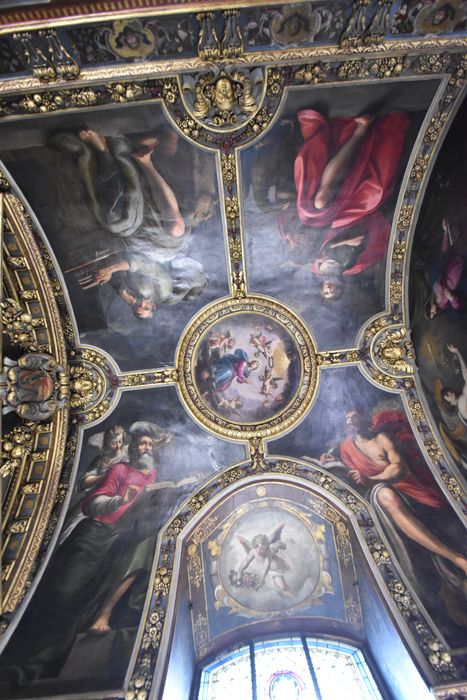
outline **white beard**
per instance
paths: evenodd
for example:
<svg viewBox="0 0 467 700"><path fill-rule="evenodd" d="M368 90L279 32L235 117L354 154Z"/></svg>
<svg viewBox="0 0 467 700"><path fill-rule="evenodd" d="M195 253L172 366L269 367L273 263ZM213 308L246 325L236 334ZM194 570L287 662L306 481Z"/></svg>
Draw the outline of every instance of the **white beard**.
<svg viewBox="0 0 467 700"><path fill-rule="evenodd" d="M130 463L130 465L138 469L145 470L153 469L155 465L154 456L148 453L139 456Z"/></svg>

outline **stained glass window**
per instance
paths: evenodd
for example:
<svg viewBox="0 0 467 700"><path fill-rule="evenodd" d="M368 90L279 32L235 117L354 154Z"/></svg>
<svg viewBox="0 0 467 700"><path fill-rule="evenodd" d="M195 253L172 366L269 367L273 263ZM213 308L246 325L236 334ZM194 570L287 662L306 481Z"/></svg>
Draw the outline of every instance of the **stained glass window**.
<svg viewBox="0 0 467 700"><path fill-rule="evenodd" d="M330 641L309 637L293 637L256 642L240 648L206 666L202 671L198 700L294 700L333 700L344 692L346 700L383 700L360 649L339 641Z"/></svg>

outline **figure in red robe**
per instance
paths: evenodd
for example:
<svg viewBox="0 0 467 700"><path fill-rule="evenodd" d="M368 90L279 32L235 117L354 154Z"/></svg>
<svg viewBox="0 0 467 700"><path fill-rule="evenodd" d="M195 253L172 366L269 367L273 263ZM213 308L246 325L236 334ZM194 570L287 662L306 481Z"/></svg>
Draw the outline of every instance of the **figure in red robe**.
<svg viewBox="0 0 467 700"><path fill-rule="evenodd" d="M295 160L294 175L297 196L296 213L290 208L279 216L279 227L283 238L296 245L297 215L300 223L317 231L326 232L311 270L324 279L330 272L323 263L326 259L332 261L334 270L333 280L343 275L358 274L383 258L387 250L391 227L390 222L377 211L391 194L404 145L405 135L409 122L407 114L402 112L389 113L378 117L341 117L328 120L315 110L303 110L297 114L304 143ZM337 298L336 289L322 295L328 299ZM355 235L356 226L359 234Z"/></svg>
<svg viewBox="0 0 467 700"><path fill-rule="evenodd" d="M447 504L438 488L434 479L419 455L417 444L403 413L399 411L384 411L376 415L370 426L362 413L352 408L346 414L346 423L349 435L340 446L340 456L343 463L349 470L349 478L358 485L366 487L378 486L375 497L377 504L402 532L409 538L434 554L447 559L467 575L467 559L460 553L443 544L415 515L403 496L420 504L437 510L445 508ZM324 464L335 457L326 454L321 457Z"/></svg>

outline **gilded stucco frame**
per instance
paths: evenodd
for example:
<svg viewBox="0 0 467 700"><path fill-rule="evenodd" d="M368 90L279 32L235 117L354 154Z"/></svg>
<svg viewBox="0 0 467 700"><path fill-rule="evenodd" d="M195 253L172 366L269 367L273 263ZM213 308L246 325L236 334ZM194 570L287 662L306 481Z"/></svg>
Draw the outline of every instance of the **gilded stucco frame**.
<svg viewBox="0 0 467 700"><path fill-rule="evenodd" d="M174 127L206 148L216 150L219 175L223 185L222 200L224 231L229 262L231 301L248 300L248 278L245 266L239 171L240 149L260 138L274 122L287 89L308 89L315 84L336 85L415 77L440 77L441 81L407 167L394 221L388 258L386 288L386 312L371 319L360 332L355 347L318 352L310 348L317 375L336 366L356 364L367 380L388 391L400 394L419 445L438 482L455 509L462 515L462 476L443 445L425 399L410 350L407 281L411 246L422 199L436 156L465 93L467 38L459 36L392 39L366 45L363 34L351 44L298 47L236 53L235 58L199 56L80 69L72 79L48 82L34 75L0 80L0 98L4 118L20 122L37 114L57 113L109 104L161 101ZM5 249L3 277L8 294L23 306L32 300L41 302L41 324L29 329L32 338L73 374L81 368L102 379L98 397L75 397L70 420L68 407L59 411L47 427L22 426L16 436L5 436L2 445L4 457L11 455L4 442L19 446L17 459L4 462L13 476L3 523L4 543L15 534L24 535L19 554L5 573L3 609L15 619L28 589L33 592L35 574L45 567L64 515L75 470L74 457L79 451L83 427L103 421L125 390L172 384L181 387L184 360L179 354L175 367L123 373L103 351L81 345L60 270L34 216L26 211L6 171L1 179L2 229L14 232L20 253ZM258 110L234 131L236 144L218 152L225 132L206 125L189 113L181 88L181 74L197 75L218 64L225 66L230 61L247 70L256 67L264 68L264 88ZM130 2L125 12L109 11L91 17L75 12L73 18L58 17L59 8L9 13L0 34L37 31L41 28L75 26L98 21L185 12L186 6L134 9ZM249 467L234 467L240 475L269 472L265 433L252 431L245 442L250 455ZM428 660L431 676L444 685L457 677L445 669L446 663L430 663L430 647L403 634L419 659ZM403 348L404 366L384 364L378 350L383 341ZM37 506L30 517L21 516L21 497L36 489L39 496ZM209 489L205 488L187 504L191 512L209 509ZM169 610L176 592L170 582L158 589L157 571L153 583ZM36 460L47 463L40 487L31 483L30 474ZM34 283L29 290L21 286L18 271L29 270ZM213 10L211 3L190 3L190 11L202 14ZM126 694L139 690L137 663ZM40 435L49 429L51 448L40 449ZM36 336L38 327L47 329L49 343L41 343ZM387 601L397 609L397 599L389 588L385 593ZM200 412L193 414L207 430L213 429ZM229 4L228 8L265 5L257 2ZM288 431L301 419L301 414L283 428ZM143 628L151 625L148 612ZM2 629L8 635L6 621Z"/></svg>

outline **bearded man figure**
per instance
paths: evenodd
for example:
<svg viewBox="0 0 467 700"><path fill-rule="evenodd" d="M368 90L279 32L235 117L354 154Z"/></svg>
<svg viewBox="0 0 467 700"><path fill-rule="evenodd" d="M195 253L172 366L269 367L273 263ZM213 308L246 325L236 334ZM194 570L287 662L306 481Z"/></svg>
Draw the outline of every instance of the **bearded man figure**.
<svg viewBox="0 0 467 700"><path fill-rule="evenodd" d="M19 632L2 657L1 681L8 680L12 690L34 679L53 678L59 675L79 633L90 631L101 632L110 630L108 623L114 605L135 581L138 573L148 570L148 543L141 536L139 541L128 534L137 527L137 521L141 514L140 508L146 488L156 482L155 453L158 446L168 442L172 436L155 424L144 421L134 424L130 429L131 438L128 461L111 465L98 485L87 493L83 501L83 512L86 518L80 522L54 555L24 619L19 626ZM134 611L137 617L140 613L139 608ZM121 584L115 589L116 580ZM136 621L132 617L130 627ZM121 573L128 569L129 575Z"/></svg>
<svg viewBox="0 0 467 700"><path fill-rule="evenodd" d="M431 473L422 463L414 439L402 413L398 411L383 411L374 417L372 422L361 411L351 408L346 413L346 424L348 436L339 446L340 459L348 470L348 476L353 483L364 488L379 487L374 492L375 504L404 535L433 554L447 560L460 570L462 578L467 575L467 559L462 553L451 548L435 536L413 512L412 505L428 514L431 521L438 512L449 512L447 505ZM320 458L324 465L336 457L327 452Z"/></svg>

